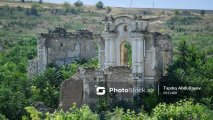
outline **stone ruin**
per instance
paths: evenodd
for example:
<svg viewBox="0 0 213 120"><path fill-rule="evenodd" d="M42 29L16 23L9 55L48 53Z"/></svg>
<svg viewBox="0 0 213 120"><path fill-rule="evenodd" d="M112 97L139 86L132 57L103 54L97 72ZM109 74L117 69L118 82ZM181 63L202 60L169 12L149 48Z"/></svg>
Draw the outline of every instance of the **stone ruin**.
<svg viewBox="0 0 213 120"><path fill-rule="evenodd" d="M45 71L48 64L52 63L53 64L60 66L70 64L74 62L76 60L80 60L85 59L83 60L88 60L97 56L96 43L94 40L94 36L93 33L87 30L78 30L75 32L67 32L65 29L61 28L56 28L53 30L48 32L48 33L41 33L37 42L37 58L29 61L28 69L28 73L30 78L36 75Z"/></svg>
<svg viewBox="0 0 213 120"><path fill-rule="evenodd" d="M131 17L127 16L117 16L119 17L106 16L103 21L105 24L105 30L100 34L93 34L92 32L85 30L79 30L75 32L68 32L62 28L57 28L47 33L40 34L38 41L38 52L37 59L29 61L28 73L30 77L36 75L45 71L48 64L52 63L60 66L70 64L76 60L84 59L88 60L97 56L99 60L99 69L91 68L79 68L76 74L71 78L63 82L61 86L59 109L68 110L74 102L79 106L86 104L93 105L97 103L97 92L96 90L97 86L112 87L132 87L130 88L154 87L162 77L166 76L168 66L172 61L172 51L171 38L169 35L156 32L151 32L148 30L149 24L149 19L144 19L140 16ZM123 98L132 98L134 94L120 94L116 97ZM127 43L131 46L131 53L125 47ZM128 61L132 61L130 65ZM98 51L95 49L98 48Z"/></svg>
<svg viewBox="0 0 213 120"><path fill-rule="evenodd" d="M172 61L172 51L171 38L169 35L155 32L148 31L149 21L148 19L144 19L140 16L135 16L134 18L127 16L117 16L119 17L106 16L103 21L105 22L105 29L102 34L94 35L90 37L94 39L88 40L88 44L94 45L94 41L98 46L99 69L91 68L79 68L77 74L70 79L63 82L61 86L60 103L59 108L64 110L68 110L71 105L75 102L79 106L86 104L93 105L97 103L97 98L98 98L96 90L97 86L112 87L127 87L140 88L144 87L148 88L150 87L154 87L162 77L167 75L167 70L168 66ZM129 43L131 47L131 65L127 62L129 58L128 55L129 51L123 47L125 47L125 43ZM125 95L120 94L119 97L121 98L125 98ZM132 95L126 95L133 99L134 94L130 94ZM44 47L38 48L44 51ZM59 42L54 44L60 44ZM52 58L50 61L53 62ZM46 52L41 52L44 54Z"/></svg>

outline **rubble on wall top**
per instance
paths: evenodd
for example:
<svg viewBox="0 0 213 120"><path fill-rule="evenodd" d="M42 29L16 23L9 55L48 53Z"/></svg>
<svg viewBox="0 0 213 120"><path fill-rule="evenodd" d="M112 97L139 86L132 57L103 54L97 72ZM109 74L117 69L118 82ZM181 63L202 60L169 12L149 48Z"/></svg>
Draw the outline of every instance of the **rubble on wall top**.
<svg viewBox="0 0 213 120"><path fill-rule="evenodd" d="M58 27L53 30L49 30L48 32L49 34L53 33L64 34L68 32L63 28L61 27Z"/></svg>
<svg viewBox="0 0 213 120"><path fill-rule="evenodd" d="M76 34L82 35L82 34L86 35L84 34L88 35L91 35L92 37L93 33L87 30L78 30L77 29Z"/></svg>
<svg viewBox="0 0 213 120"><path fill-rule="evenodd" d="M126 15L114 16L114 18L111 14L110 16L104 16L103 21L114 21L115 19L124 18L129 18L135 20L142 20L147 21L151 19L147 18L144 18L140 15L136 15L132 16Z"/></svg>
<svg viewBox="0 0 213 120"><path fill-rule="evenodd" d="M105 69L110 71L113 70L122 70L127 69L125 70L130 70L130 67L126 65L121 65L123 66L111 66Z"/></svg>
<svg viewBox="0 0 213 120"><path fill-rule="evenodd" d="M76 30L76 32L67 32L64 28L60 27L58 27L53 30L49 30L48 33L42 33L41 36L47 39L51 38L60 37L66 37L83 38L92 39L93 37L93 33L85 29L80 30Z"/></svg>
<svg viewBox="0 0 213 120"><path fill-rule="evenodd" d="M151 34L155 37L153 38L164 37L168 39L172 39L171 38L168 34L157 32L151 32Z"/></svg>

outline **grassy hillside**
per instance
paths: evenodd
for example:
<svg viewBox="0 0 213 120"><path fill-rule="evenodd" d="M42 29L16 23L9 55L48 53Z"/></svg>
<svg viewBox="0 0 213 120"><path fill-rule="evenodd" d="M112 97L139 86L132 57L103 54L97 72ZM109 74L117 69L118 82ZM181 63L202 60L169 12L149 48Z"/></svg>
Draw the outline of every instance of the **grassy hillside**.
<svg viewBox="0 0 213 120"><path fill-rule="evenodd" d="M94 6L85 6L77 8L72 5L68 8L63 4L53 4L45 3L41 4L29 2L24 3L18 2L0 2L0 33L1 41L5 41L2 43L5 49L8 47L5 40L15 40L12 38L20 38L37 37L37 34L44 32L46 32L50 29L60 26L65 28L69 31L86 28L94 32L99 33L103 30L103 26L101 22L103 16L107 13L105 9L101 10L97 10ZM112 8L111 15L141 15L145 18L152 18L150 25L150 31L157 32L163 32L167 33L171 35L173 39L174 46L176 46L176 43L181 40L186 40L197 47L201 50L206 52L211 56L213 52L212 44L213 40L212 31L213 33L213 14L209 11L203 16L200 15L200 10L180 10L146 9L130 8L132 9L124 8ZM36 13L32 13L32 5L36 9Z"/></svg>

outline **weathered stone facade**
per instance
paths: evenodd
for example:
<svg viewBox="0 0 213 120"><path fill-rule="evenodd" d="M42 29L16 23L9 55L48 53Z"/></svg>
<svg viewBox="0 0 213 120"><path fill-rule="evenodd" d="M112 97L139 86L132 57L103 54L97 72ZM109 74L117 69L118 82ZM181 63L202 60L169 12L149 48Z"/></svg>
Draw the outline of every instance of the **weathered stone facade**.
<svg viewBox="0 0 213 120"><path fill-rule="evenodd" d="M164 76L166 75L168 66L172 60L172 52L171 37L165 34L153 32L148 32L148 19L143 19L140 16L132 18L127 16L120 16L115 18L111 16L105 17L104 21L106 25L105 30L101 35L95 35L94 40L98 45L98 51L99 65L100 63L99 69L89 68L80 68L74 78L78 80L83 81L83 88L82 92L83 96L82 100L82 104L93 104L98 101L94 96L98 96L94 93L98 91L93 90L97 87L97 82L98 83L105 83L100 86L111 87L121 87L123 86L136 88L149 87L154 87L157 82ZM132 48L132 65L130 66L126 65L126 59L127 55L121 55L125 54L126 50L121 47L124 42L129 42ZM71 106L71 104L64 103L61 97L60 107L67 111L67 106ZM74 97L75 94L71 95L72 92L66 91L66 93ZM64 94L63 89L60 94ZM65 87L63 83L61 88ZM94 81L96 84L92 84ZM132 97L133 95L127 95ZM120 97L124 97L122 94Z"/></svg>
<svg viewBox="0 0 213 120"><path fill-rule="evenodd" d="M59 66L68 64L72 63L76 60L78 60L83 59L88 60L96 56L97 56L96 44L93 37L94 37L93 33L86 30L79 30L75 32L67 32L65 29L61 28L55 28L54 30L47 32L49 33L44 33L40 34L37 44L38 44L37 49L37 59L29 62L28 72L30 77L31 76L32 76L42 72L46 69L47 65L51 63L55 64Z"/></svg>
<svg viewBox="0 0 213 120"><path fill-rule="evenodd" d="M133 79L145 84L149 84L149 85L153 86L156 81L160 79L164 75L166 75L166 70L171 62L172 58L172 52L171 37L165 34L149 32L148 29L149 24L148 23L148 19L142 19L142 16L132 18L127 16L121 16L114 18L112 16L108 17L105 17L104 21L106 25L105 30L102 34L99 40L103 45L100 45L99 54L105 54L103 55L99 55L100 63L101 65L101 69L106 68L110 66L119 66L123 64L122 55L126 53L122 51L121 47L124 42L129 42L132 48L132 63L131 67L133 76ZM102 61L104 58L104 62Z"/></svg>

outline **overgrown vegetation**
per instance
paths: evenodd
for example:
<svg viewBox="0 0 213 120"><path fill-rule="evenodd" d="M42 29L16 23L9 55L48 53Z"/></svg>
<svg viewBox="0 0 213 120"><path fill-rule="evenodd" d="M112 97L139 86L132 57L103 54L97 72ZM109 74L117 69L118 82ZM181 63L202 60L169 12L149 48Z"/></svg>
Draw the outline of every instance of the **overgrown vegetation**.
<svg viewBox="0 0 213 120"><path fill-rule="evenodd" d="M201 20L201 17L195 16L186 16L188 17L184 16L176 16L172 17L169 21L168 19L167 24L169 26L175 26L184 25L188 25L195 24L196 20Z"/></svg>
<svg viewBox="0 0 213 120"><path fill-rule="evenodd" d="M51 64L48 69L43 73L30 80L27 75L27 70L28 60L36 58L37 52L37 34L43 32L47 32L48 29L57 26L64 26L68 31L77 29L88 28L100 32L102 29L100 21L104 13L87 8L77 1L79 5L73 6L67 3L58 8L53 5L49 7L45 8L46 3L39 4L37 3L29 3L22 0L25 4L31 4L27 7L19 6L15 7L11 7L7 5L0 7L0 47L4 48L0 52L0 119L4 120L7 118L12 120L33 118L34 120L41 119L89 119L93 120L103 118L112 120L123 119L160 119L164 120L179 119L205 119L207 120L212 118L212 102L213 94L212 90L213 86L212 81L213 62L212 55L213 51L212 42L213 37L212 34L213 30L211 24L211 19L205 11L200 11L200 15L195 15L191 12L185 12L175 11L176 16L171 16L166 24L174 34L172 36L175 49L174 61L169 70L169 80L163 84L189 85L200 86L204 89L197 93L190 92L188 93L184 92L174 98L161 99L164 97L153 94L143 94L131 102L115 99L111 102L107 103L104 98L99 100L98 109L95 111L87 106L79 108L73 106L69 112L57 111L53 113L39 113L35 108L31 107L32 103L40 101L45 103L48 107L57 108L59 95L59 90L61 82L75 74L76 71L79 66L90 67L98 67L97 57L89 61L80 60L70 65L59 67ZM148 15L155 13L145 9L142 14ZM97 9L103 9L105 5L99 3ZM131 46L126 46L129 50L129 58L131 58ZM112 9L107 7L105 12L110 13ZM162 14L167 15L168 11L162 12ZM179 101L183 99L192 100L190 101Z"/></svg>
<svg viewBox="0 0 213 120"><path fill-rule="evenodd" d="M121 108L115 108L112 112L108 111L106 112L104 118L102 119L111 120L139 120L143 119L148 120L176 120L189 120L187 119L197 120L195 119L207 120L211 119L211 116L212 112L203 106L199 104L194 104L190 101L180 101L174 104L168 104L162 103L155 107L151 115L149 115L143 111L139 112L140 113L135 113L135 111L127 110L126 112ZM48 113L44 116L46 120L52 119L63 120L67 119L78 120L99 120L100 116L91 111L88 106L82 106L81 108L77 108L74 104L68 112L58 111L56 111L52 114ZM32 119L38 120L42 118L41 116L42 116L40 112L38 112L35 108L31 107L26 108ZM26 115L24 118L27 119Z"/></svg>

